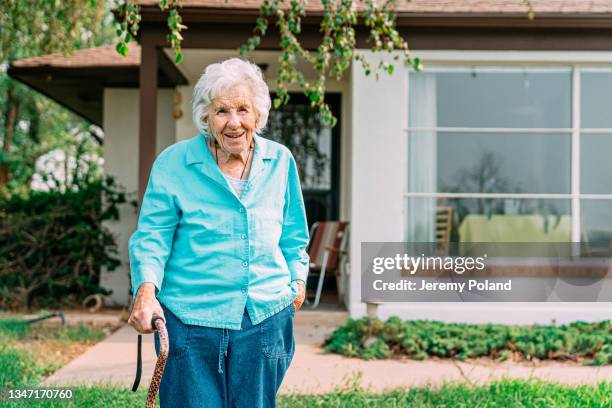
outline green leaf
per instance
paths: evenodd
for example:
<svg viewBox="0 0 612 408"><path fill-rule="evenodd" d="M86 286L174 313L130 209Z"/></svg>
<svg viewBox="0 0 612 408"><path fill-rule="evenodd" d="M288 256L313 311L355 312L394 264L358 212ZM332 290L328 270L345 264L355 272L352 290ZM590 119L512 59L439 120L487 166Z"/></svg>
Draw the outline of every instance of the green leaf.
<svg viewBox="0 0 612 408"><path fill-rule="evenodd" d="M175 58L175 64L178 65L183 59L183 54L179 52L179 54L178 52Z"/></svg>
<svg viewBox="0 0 612 408"><path fill-rule="evenodd" d="M116 51L121 55L125 57L128 56L128 49L125 43L121 41L122 42L118 42L116 46Z"/></svg>

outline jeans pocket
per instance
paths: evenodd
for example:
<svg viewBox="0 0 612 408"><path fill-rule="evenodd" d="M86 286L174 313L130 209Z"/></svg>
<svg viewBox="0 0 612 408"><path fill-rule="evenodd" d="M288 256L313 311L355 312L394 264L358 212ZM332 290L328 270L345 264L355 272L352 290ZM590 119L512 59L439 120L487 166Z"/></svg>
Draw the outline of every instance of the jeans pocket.
<svg viewBox="0 0 612 408"><path fill-rule="evenodd" d="M191 336L189 326L180 321L175 315L164 306L162 304L162 307L166 321L166 327L168 332L169 342L169 347L168 360L177 360L182 358L187 355ZM158 341L159 343L157 332L155 336L156 352L158 349Z"/></svg>
<svg viewBox="0 0 612 408"><path fill-rule="evenodd" d="M265 320L260 324L262 345L262 351L265 357L273 359L281 358L288 359L292 359L295 348L295 343L293 329L293 322L292 315L295 309L291 305Z"/></svg>

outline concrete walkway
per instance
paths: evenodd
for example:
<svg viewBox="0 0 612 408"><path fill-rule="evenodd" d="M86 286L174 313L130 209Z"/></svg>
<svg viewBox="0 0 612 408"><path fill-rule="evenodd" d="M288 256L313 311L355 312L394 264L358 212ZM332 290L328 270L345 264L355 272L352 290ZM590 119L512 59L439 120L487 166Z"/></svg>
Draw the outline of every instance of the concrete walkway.
<svg viewBox="0 0 612 408"><path fill-rule="evenodd" d="M439 385L450 380L471 383L481 383L502 377L525 378L536 377L544 380L570 384L594 384L602 380L612 381L612 366L600 367L589 367L572 364L552 363L533 367L527 364L504 363L498 364L485 360L467 363L444 360L434 361L394 360L366 361L325 353L319 345L327 335L347 319L347 312L302 310L295 315L296 354L281 388L281 392L295 392L312 394L325 393L354 380L360 375L361 385L377 392L396 387L410 387L428 385ZM126 325L97 345L56 372L45 381L46 385L63 385L109 383L130 388L134 378L136 358L136 333L131 327ZM153 343L153 335L143 335L143 373L141 383L142 389L148 387L156 359Z"/></svg>

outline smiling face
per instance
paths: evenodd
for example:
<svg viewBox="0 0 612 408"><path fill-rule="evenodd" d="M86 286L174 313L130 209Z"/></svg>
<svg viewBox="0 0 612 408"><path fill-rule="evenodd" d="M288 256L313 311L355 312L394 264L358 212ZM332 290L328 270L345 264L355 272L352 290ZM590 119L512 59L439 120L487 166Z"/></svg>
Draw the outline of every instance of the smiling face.
<svg viewBox="0 0 612 408"><path fill-rule="evenodd" d="M237 155L247 150L251 143L258 120L258 115L252 102L252 96L250 88L246 85L240 84L229 89L214 98L209 108L208 123L209 130L213 135L223 150L233 155Z"/></svg>

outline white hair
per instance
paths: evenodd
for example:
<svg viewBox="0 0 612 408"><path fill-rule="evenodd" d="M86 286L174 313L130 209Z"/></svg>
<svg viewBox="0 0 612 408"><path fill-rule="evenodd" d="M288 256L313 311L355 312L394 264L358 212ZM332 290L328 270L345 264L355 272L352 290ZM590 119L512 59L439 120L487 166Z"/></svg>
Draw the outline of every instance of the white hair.
<svg viewBox="0 0 612 408"><path fill-rule="evenodd" d="M246 83L251 87L253 106L259 116L256 132L258 133L266 126L271 106L271 101L268 87L264 80L260 68L256 65L240 58L231 58L219 63L209 64L193 89L192 110L193 121L197 129L203 134L207 134L208 128L207 120L209 108L214 98L224 91L230 89L236 85Z"/></svg>

